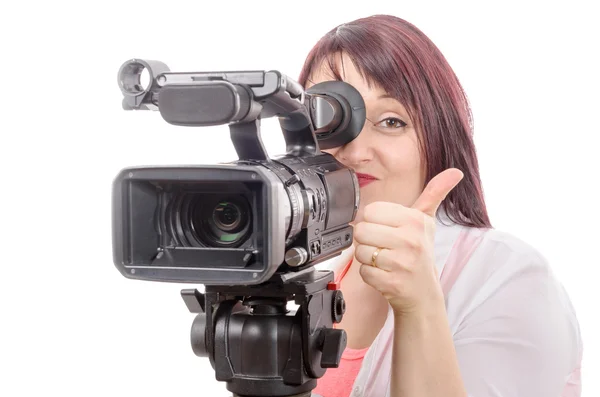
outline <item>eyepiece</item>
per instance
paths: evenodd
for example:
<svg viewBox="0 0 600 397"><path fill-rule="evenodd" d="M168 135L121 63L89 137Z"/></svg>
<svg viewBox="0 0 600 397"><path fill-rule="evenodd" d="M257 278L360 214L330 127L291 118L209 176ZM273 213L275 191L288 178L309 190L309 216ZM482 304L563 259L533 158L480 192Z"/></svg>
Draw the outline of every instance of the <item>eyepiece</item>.
<svg viewBox="0 0 600 397"><path fill-rule="evenodd" d="M315 132L321 149L329 149L345 145L355 139L363 128L366 118L366 110L364 101L359 91L348 83L341 81L325 81L310 87L307 91L314 102L314 107L311 106L311 117L316 128Z"/></svg>

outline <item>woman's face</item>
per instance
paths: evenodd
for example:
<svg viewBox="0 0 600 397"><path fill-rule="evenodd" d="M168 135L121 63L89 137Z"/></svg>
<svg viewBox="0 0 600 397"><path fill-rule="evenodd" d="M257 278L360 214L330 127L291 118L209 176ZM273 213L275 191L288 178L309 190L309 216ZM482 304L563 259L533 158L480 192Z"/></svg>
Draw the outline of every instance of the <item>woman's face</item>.
<svg viewBox="0 0 600 397"><path fill-rule="evenodd" d="M376 87L370 88L345 53L343 59L343 68L339 64L343 80L356 88L365 100L367 120L359 136L347 145L324 151L330 153L339 161L356 172L360 183L360 205L355 222L362 221L364 207L368 204L377 201L385 201L397 203L409 207L416 201L422 191L425 175L425 170L420 154L416 131L413 123L403 105L396 100L388 96L386 92ZM307 88L320 82L335 80L325 64L313 71L307 84Z"/></svg>

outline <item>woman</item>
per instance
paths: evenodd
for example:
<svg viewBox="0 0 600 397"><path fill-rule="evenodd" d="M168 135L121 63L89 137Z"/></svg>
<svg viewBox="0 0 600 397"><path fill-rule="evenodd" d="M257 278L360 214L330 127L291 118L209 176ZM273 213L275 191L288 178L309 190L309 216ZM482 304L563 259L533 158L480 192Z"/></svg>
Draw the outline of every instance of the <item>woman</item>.
<svg viewBox="0 0 600 397"><path fill-rule="evenodd" d="M333 266L348 306L339 327L347 331L348 344L339 368L328 370L313 393L326 397L351 396L444 396L504 397L523 396L579 396L582 345L576 315L560 283L556 281L544 257L532 247L514 236L493 229L486 210L473 140L470 109L460 83L440 51L419 29L398 17L378 15L344 24L328 32L310 52L298 80L306 88L327 80L344 80L359 90L365 101L368 118L358 138L344 146L328 151L341 162L356 171L361 187L361 204L354 223L355 242Z"/></svg>

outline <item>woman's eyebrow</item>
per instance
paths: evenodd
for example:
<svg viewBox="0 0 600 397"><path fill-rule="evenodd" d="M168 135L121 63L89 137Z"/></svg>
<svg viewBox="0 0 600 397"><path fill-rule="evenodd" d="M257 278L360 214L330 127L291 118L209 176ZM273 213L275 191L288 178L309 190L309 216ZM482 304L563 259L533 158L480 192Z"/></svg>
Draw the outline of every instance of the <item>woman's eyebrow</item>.
<svg viewBox="0 0 600 397"><path fill-rule="evenodd" d="M390 99L394 101L394 108L397 108L397 110L401 110L402 115L407 115L406 109L405 108L403 104L394 97L389 94L382 94L377 97L377 100L386 99ZM379 107L384 105L380 104L375 104L375 106ZM386 107L390 105L385 105Z"/></svg>

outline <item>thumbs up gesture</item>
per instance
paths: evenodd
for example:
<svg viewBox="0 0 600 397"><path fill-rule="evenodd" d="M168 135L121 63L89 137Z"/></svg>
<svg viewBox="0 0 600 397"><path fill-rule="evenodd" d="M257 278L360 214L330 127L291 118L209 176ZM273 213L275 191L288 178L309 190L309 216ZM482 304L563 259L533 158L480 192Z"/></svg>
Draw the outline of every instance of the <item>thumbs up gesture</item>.
<svg viewBox="0 0 600 397"><path fill-rule="evenodd" d="M459 169L450 168L435 176L428 184L420 196L411 207L389 202L373 202L364 207L363 220L354 226L354 238L356 243L355 258L361 263L360 274L364 281L382 293L388 300L396 315L412 314L428 309L428 306L438 304L444 300L434 259L435 215L437 210L450 191L461 181L464 175Z"/></svg>

